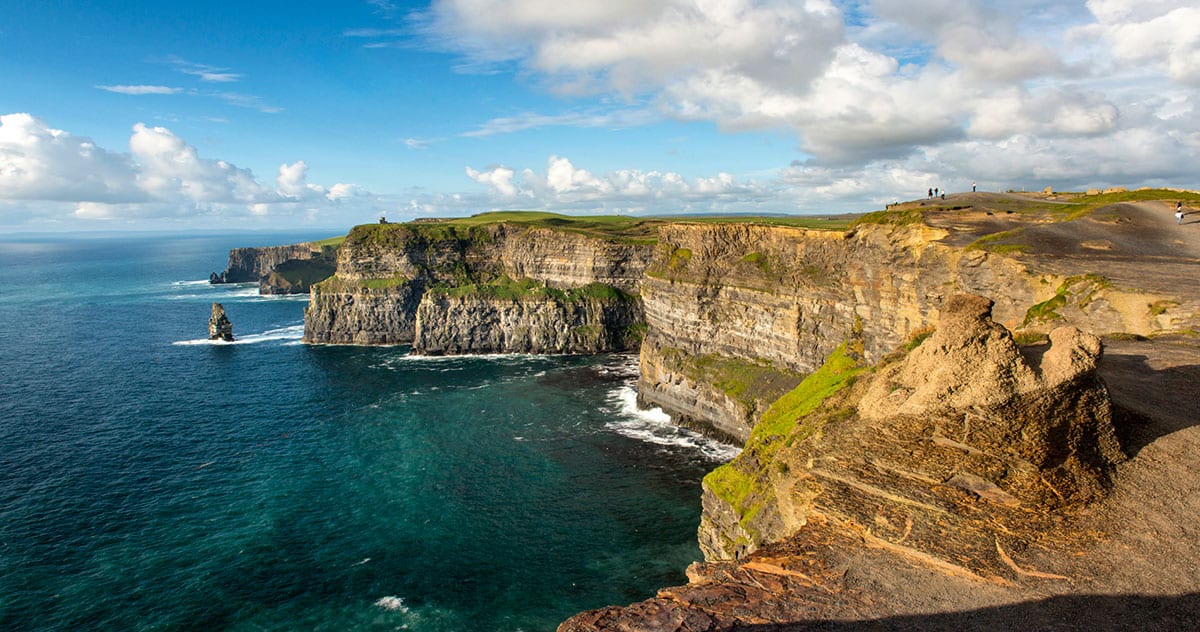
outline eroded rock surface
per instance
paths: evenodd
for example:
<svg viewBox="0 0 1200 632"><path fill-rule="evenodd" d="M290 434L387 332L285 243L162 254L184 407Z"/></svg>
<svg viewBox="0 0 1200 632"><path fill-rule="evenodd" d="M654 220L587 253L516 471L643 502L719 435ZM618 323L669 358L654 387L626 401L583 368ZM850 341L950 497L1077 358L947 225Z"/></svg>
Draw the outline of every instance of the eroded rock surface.
<svg viewBox="0 0 1200 632"><path fill-rule="evenodd" d="M211 316L209 322L209 340L221 340L229 342L234 342L232 322L227 317L223 307L220 303L212 303Z"/></svg>
<svg viewBox="0 0 1200 632"><path fill-rule="evenodd" d="M704 513L699 539L709 561L690 568L688 586L661 590L657 598L625 608L609 608L582 614L564 623L560 630L733 630L752 625L781 626L830 618L891 616L941 608L968 592L977 606L1020 600L1031 582L1069 582L1074 563L1070 552L1095 541L1095 534L1071 524L1080 513L1102 498L1123 455L1116 440L1108 394L1095 372L1102 348L1098 339L1068 327L1054 331L1049 347L1023 350L991 316L992 301L978 296L953 296L942 309L936 331L908 353L885 361L873 374L864 370L852 343L833 355L838 366L828 364L796 389L814 391L819 405L782 426L768 413L773 435L757 428L742 454L704 479ZM908 590L902 598L889 600L887 590Z"/></svg>

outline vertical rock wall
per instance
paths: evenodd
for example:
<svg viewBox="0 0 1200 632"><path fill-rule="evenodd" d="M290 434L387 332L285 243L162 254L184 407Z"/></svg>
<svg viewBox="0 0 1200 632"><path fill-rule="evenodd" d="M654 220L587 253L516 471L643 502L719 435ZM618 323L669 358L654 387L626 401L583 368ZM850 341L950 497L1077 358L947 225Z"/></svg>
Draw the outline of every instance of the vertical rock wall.
<svg viewBox="0 0 1200 632"><path fill-rule="evenodd" d="M557 230L502 224L471 226L433 223L401 225L367 225L354 228L339 250L336 276L314 287L305 320L305 341L319 343L375 344L411 343L421 353L539 352L550 353L613 351L635 349L643 333L641 304L634 296L652 253L650 244L605 239ZM580 293L582 288L608 287L607 291Z"/></svg>

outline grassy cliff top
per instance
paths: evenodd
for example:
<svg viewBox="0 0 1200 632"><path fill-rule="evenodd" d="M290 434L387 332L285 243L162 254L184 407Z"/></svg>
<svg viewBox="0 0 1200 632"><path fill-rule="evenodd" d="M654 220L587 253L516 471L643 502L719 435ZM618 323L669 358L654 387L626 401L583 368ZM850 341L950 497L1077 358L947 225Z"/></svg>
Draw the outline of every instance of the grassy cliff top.
<svg viewBox="0 0 1200 632"><path fill-rule="evenodd" d="M922 199L901 203L873 213L826 216L782 215L683 215L673 216L569 215L538 211L506 211L481 213L465 218L423 219L402 223L356 225L348 237L354 242L399 243L413 237L434 241L450 239L468 241L488 239L485 228L503 224L558 230L596 238L630 243L651 244L656 242L660 227L675 224L744 224L794 227L815 230L843 231L862 224L910 224L927 222L932 214L959 211L977 211L1025 222L1063 222L1086 217L1099 209L1119 204L1160 201L1180 201L1192 207L1200 206L1200 193L1158 189L1141 189L1132 191L1110 191L1102 193L1057 192L1051 193L955 193L944 198ZM339 246L340 237L319 243Z"/></svg>
<svg viewBox="0 0 1200 632"><path fill-rule="evenodd" d="M667 225L685 223L719 224L728 223L799 227L820 230L844 230L852 224L854 216L821 217L807 216L698 215L694 216L644 217L613 215L578 216L535 211L504 211L483 213L464 218L426 219L402 223L357 225L351 232L350 239L362 242L388 242L409 237L423 237L430 240L456 239L463 240L486 239L480 229L503 224L558 230L603 239L634 243L652 244L657 241L659 227Z"/></svg>

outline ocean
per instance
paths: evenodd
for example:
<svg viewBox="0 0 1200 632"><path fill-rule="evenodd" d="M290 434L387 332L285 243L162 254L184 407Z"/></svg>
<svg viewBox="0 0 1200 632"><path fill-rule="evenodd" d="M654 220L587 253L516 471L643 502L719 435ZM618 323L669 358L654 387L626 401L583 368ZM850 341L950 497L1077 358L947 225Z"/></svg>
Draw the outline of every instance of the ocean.
<svg viewBox="0 0 1200 632"><path fill-rule="evenodd" d="M438 358L413 356L406 347L308 346L300 342L306 297L260 297L252 284L209 286L207 274L223 269L230 247L290 243L329 235L208 235L0 238L0 630L299 630L548 631L576 611L651 598L656 588L685 582L684 567L701 557L694 538L700 512L700 478L736 450L671 426L661 411L639 411L634 404L636 356L489 356ZM233 344L206 341L210 303L223 302L237 338Z"/></svg>

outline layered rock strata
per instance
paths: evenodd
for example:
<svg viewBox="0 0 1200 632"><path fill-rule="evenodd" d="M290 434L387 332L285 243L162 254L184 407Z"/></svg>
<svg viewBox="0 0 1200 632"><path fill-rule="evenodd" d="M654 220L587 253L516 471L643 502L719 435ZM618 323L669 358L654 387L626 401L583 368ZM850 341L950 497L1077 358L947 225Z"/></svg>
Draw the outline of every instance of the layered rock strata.
<svg viewBox="0 0 1200 632"><path fill-rule="evenodd" d="M877 361L915 333L933 326L947 297L963 291L996 297L995 319L1009 328L1045 334L1065 313L1081 328L1103 332L1147 332L1146 297L1114 288L1102 279L1086 275L1068 277L1039 273L1035 261L946 244L950 230L884 216L881 221L861 223L846 232L735 224L672 224L662 227L653 262L647 270L641 293L646 310L647 334L641 352L639 395L644 406L661 406L686 425L717 430L717 434L743 439L763 409L732 405L728 391L712 380L694 380L671 359L675 356L711 356L764 364L802 374L812 372L847 338L854 335L867 362ZM1128 307L1141 304L1141 311Z"/></svg>
<svg viewBox="0 0 1200 632"><path fill-rule="evenodd" d="M1096 500L1104 494L1113 465L1123 458L1116 439L1107 392L1095 373L1102 346L1098 338L1067 326L1052 331L1049 346L1020 350L1007 330L991 320L991 300L976 296L957 296L947 302L936 331L900 361L880 367L867 386L855 385L862 358L839 352L797 388L795 398L806 399L806 407L784 397L766 414L738 459L717 469L704 479L700 544L708 560L734 559L804 527L811 513L860 514L871 504L862 499L916 498L937 517L943 504L924 490L882 491L896 485L897 475L938 488L957 488L1007 507L1051 508ZM940 517L929 524L948 523Z"/></svg>
<svg viewBox="0 0 1200 632"><path fill-rule="evenodd" d="M1065 526L1077 508L1102 496L1122 455L1115 438L1108 395L1095 370L1102 349L1098 339L1068 326L1053 331L1049 345L1031 350L1014 345L1009 332L990 319L991 301L976 295L951 298L943 309L936 331L903 357L886 359L874 374L867 371L854 340L838 348L829 361L768 411L739 458L706 476L700 541L709 562L688 568L689 585L661 590L656 598L641 603L583 613L562 624L559 631L632 630L726 630L818 620L853 605L859 616L881 616L913 607L915 589L889 605L882 585L894 579L896 591L913 578L956 591L979 590L984 602L1025 581L1064 580L1074 552L1093 535ZM869 559L857 583L847 577Z"/></svg>
<svg viewBox="0 0 1200 632"><path fill-rule="evenodd" d="M227 266L223 272L210 274L210 283L234 283L257 282L268 275L278 266L288 261L299 260L308 260L323 250L310 242L290 245L262 247L235 248L230 250Z"/></svg>
<svg viewBox="0 0 1200 632"><path fill-rule="evenodd" d="M305 341L317 343L412 344L415 351L429 354L507 352L578 353L636 349L644 332L641 303L635 294L653 251L650 244L609 239L544 228L505 224L470 226L434 223L356 226L339 250L336 275L315 287L305 320Z"/></svg>

